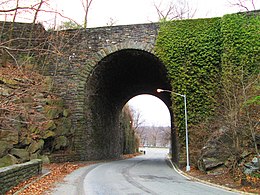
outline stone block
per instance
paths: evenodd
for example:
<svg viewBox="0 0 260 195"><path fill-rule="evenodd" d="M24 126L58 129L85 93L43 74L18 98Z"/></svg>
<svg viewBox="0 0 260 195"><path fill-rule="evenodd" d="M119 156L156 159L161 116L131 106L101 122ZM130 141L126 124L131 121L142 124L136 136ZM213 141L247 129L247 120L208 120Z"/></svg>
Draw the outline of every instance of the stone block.
<svg viewBox="0 0 260 195"><path fill-rule="evenodd" d="M11 144L17 144L18 142L18 133L17 131L5 130L0 130L0 141L5 141Z"/></svg>
<svg viewBox="0 0 260 195"><path fill-rule="evenodd" d="M53 120L49 120L45 122L42 127L42 131L53 130L56 128L56 125Z"/></svg>
<svg viewBox="0 0 260 195"><path fill-rule="evenodd" d="M50 130L46 130L41 132L41 137L42 139L46 139L52 137L53 137L57 134L53 131Z"/></svg>
<svg viewBox="0 0 260 195"><path fill-rule="evenodd" d="M63 100L58 98L59 99L50 99L52 98L46 100L46 102L47 104L52 106L59 107L63 107L64 105L64 104Z"/></svg>
<svg viewBox="0 0 260 195"><path fill-rule="evenodd" d="M48 119L54 119L59 118L59 117L62 113L63 111L60 107L52 106L45 106L44 109L45 114Z"/></svg>
<svg viewBox="0 0 260 195"><path fill-rule="evenodd" d="M64 136L60 136L56 138L54 142L54 148L55 150L59 150L68 146L68 139Z"/></svg>
<svg viewBox="0 0 260 195"><path fill-rule="evenodd" d="M41 159L43 164L49 164L50 162L50 160L48 156L46 155L42 155L44 156L40 156L40 160Z"/></svg>
<svg viewBox="0 0 260 195"><path fill-rule="evenodd" d="M0 87L0 95L5 96L10 96L10 95L12 92L13 91L8 88L4 88Z"/></svg>
<svg viewBox="0 0 260 195"><path fill-rule="evenodd" d="M20 138L20 143L19 144L23 147L30 145L32 141L33 141L31 137L29 137L26 135L22 136Z"/></svg>
<svg viewBox="0 0 260 195"><path fill-rule="evenodd" d="M13 165L17 163L18 163L18 162L17 158L10 154L7 154L7 155L1 158L0 159L0 167L3 167Z"/></svg>
<svg viewBox="0 0 260 195"><path fill-rule="evenodd" d="M14 148L10 151L10 155L11 154L16 157L17 157L18 161L21 163L28 161L30 159L29 156L29 152L24 149L20 149Z"/></svg>
<svg viewBox="0 0 260 195"><path fill-rule="evenodd" d="M0 141L0 158L8 154L8 152L12 147L13 149L13 144L9 142L4 141Z"/></svg>
<svg viewBox="0 0 260 195"><path fill-rule="evenodd" d="M36 153L38 151L42 149L44 144L44 140L40 140L36 141L33 141L29 146L27 150L30 154Z"/></svg>
<svg viewBox="0 0 260 195"><path fill-rule="evenodd" d="M5 84L7 85L11 85L11 86L19 84L18 83L16 80L12 79L11 79L0 77L0 81Z"/></svg>
<svg viewBox="0 0 260 195"><path fill-rule="evenodd" d="M25 103L31 104L35 101L34 100L32 96L25 96L25 98L24 96L22 100L24 104Z"/></svg>
<svg viewBox="0 0 260 195"><path fill-rule="evenodd" d="M40 156L38 152L30 155L30 160L39 159Z"/></svg>
<svg viewBox="0 0 260 195"><path fill-rule="evenodd" d="M56 134L59 135L65 135L69 134L72 124L70 119L66 118L63 118L59 121L55 123L57 123L57 127L55 131Z"/></svg>
<svg viewBox="0 0 260 195"><path fill-rule="evenodd" d="M64 109L63 111L63 115L64 117L68 117L70 113L70 110L68 109Z"/></svg>

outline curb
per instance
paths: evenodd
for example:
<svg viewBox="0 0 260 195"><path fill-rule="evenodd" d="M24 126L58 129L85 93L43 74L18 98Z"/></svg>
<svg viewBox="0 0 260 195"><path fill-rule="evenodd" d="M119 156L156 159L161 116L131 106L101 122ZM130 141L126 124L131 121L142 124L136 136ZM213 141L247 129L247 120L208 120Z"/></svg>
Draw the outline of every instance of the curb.
<svg viewBox="0 0 260 195"><path fill-rule="evenodd" d="M225 190L241 194L250 195L255 195L255 193L250 193L241 191L234 189L224 186L213 183L203 180L199 179L188 174L179 169L176 164L174 164L171 160L169 156L167 156L167 159L170 163L174 170L184 177L188 179L196 181L204 184L207 185L214 187L220 188Z"/></svg>

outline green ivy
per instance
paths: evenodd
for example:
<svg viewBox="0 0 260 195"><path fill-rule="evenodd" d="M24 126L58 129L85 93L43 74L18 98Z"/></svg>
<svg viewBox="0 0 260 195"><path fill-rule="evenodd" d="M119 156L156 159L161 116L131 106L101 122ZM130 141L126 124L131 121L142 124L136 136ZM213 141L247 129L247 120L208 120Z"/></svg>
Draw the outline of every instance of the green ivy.
<svg viewBox="0 0 260 195"><path fill-rule="evenodd" d="M221 18L214 18L210 19L186 20L163 22L161 25L155 49L156 53L167 67L169 76L171 81L172 89L174 92L187 95L187 107L189 124L196 124L210 115L215 107L215 97L216 93L219 88L220 70L221 57L220 54L222 51L221 22ZM184 131L184 105L182 97L173 95L173 108L176 121L176 125L179 129L180 136L183 137Z"/></svg>
<svg viewBox="0 0 260 195"><path fill-rule="evenodd" d="M155 48L156 55L161 59L166 66L173 91L178 93L187 95L188 120L190 127L208 119L213 114L219 100L222 96L217 95L222 92L223 82L231 85L236 85L234 77L241 79L241 71L245 72L243 79L250 78L250 75L259 73L260 53L260 16L255 14L233 14L227 15L222 18L199 19L193 20L183 20L164 22L161 23L160 29ZM173 109L175 116L175 124L179 131L179 136L184 140L184 107L183 98L172 94L173 104Z"/></svg>
<svg viewBox="0 0 260 195"><path fill-rule="evenodd" d="M238 87L242 84L246 84L251 75L259 74L260 68L260 16L251 14L252 15L244 14L231 14L223 17L222 22L222 26L221 30L223 38L223 44L222 67L222 80L224 87L229 89L234 87L234 83Z"/></svg>

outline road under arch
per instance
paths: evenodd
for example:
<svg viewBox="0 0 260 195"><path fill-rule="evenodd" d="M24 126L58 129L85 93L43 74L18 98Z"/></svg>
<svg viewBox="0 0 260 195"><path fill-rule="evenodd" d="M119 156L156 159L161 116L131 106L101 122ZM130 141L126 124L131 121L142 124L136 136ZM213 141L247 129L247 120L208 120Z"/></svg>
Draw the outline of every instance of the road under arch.
<svg viewBox="0 0 260 195"><path fill-rule="evenodd" d="M88 154L88 158L103 159L116 158L123 153L123 132L120 128L119 117L123 107L131 98L141 94L148 94L153 95L162 100L169 109L171 117L172 131L172 149L174 162L178 163L178 156L179 156L176 131L173 125L173 115L171 109L171 97L169 93L157 93L156 88L172 89L171 88L167 75L167 71L163 63L153 54L142 50L134 49L123 49L110 54L98 62L87 81L85 92L85 115L87 123L87 132L86 132L92 141L85 147L93 149Z"/></svg>

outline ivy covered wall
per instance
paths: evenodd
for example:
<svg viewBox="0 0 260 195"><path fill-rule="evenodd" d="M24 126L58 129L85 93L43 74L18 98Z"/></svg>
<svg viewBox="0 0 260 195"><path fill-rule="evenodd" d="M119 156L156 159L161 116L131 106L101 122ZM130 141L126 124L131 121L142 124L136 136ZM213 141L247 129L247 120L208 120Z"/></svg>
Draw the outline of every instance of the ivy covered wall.
<svg viewBox="0 0 260 195"><path fill-rule="evenodd" d="M221 97L223 84L222 81L228 71L232 74L233 67L242 66L247 72L248 77L254 73L259 72L260 50L260 19L259 15L253 13L251 14L235 14L227 15L221 18L215 18L190 20L182 20L166 22L162 22L156 44L155 50L157 55L164 63L167 67L173 91L178 93L187 95L187 105L189 126L191 127L203 121L203 122L212 117ZM184 140L184 107L183 98L172 94L173 102L173 109L175 116L175 123L179 133L181 140Z"/></svg>
<svg viewBox="0 0 260 195"><path fill-rule="evenodd" d="M222 24L221 32L223 39L222 67L222 80L225 85L229 84L226 82L241 83L241 79L243 80L242 82L247 82L250 77L259 73L260 71L260 15L252 14L254 15L236 14L231 15L227 15L222 18ZM243 78L240 77L243 76Z"/></svg>
<svg viewBox="0 0 260 195"><path fill-rule="evenodd" d="M165 64L168 70L172 88L174 92L187 95L187 107L189 120L189 124L196 124L211 114L214 109L215 103L214 97L219 86L221 57L220 54L222 51L221 23L221 18L213 18L211 19L185 20L168 22L162 23L156 45L156 53ZM179 129L180 137L184 139L184 106L182 97L173 95L173 109L176 121L176 125Z"/></svg>

